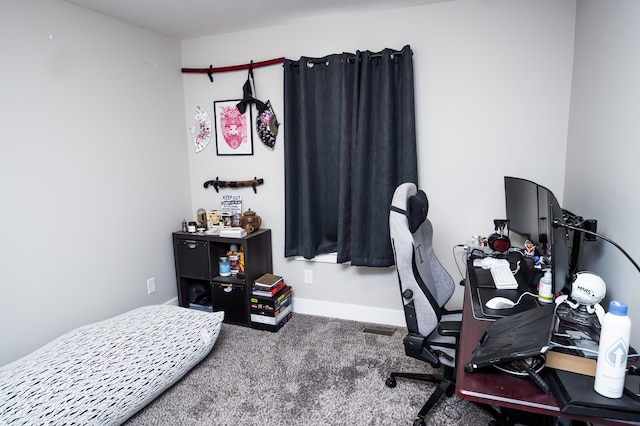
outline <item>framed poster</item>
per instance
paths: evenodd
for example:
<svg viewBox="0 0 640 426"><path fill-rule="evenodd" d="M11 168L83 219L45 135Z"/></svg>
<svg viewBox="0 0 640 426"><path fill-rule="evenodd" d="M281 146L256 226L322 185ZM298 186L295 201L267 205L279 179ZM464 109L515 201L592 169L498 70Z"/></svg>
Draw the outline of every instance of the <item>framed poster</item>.
<svg viewBox="0 0 640 426"><path fill-rule="evenodd" d="M214 107L217 155L253 155L253 134L251 124L252 120L251 113L251 108L247 108L244 114L240 113L236 105L242 100L238 99L236 100L214 101Z"/></svg>

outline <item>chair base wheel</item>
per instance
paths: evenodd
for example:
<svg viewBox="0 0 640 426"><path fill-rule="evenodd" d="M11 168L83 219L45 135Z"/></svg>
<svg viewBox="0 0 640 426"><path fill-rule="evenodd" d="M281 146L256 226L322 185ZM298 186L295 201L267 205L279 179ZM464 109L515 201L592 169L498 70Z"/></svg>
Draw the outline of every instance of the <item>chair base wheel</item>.
<svg viewBox="0 0 640 426"><path fill-rule="evenodd" d="M396 387L397 383L395 378L392 377L388 377L385 382L386 386L392 388Z"/></svg>
<svg viewBox="0 0 640 426"><path fill-rule="evenodd" d="M426 424L423 418L418 418L414 420L413 425L414 426L426 426Z"/></svg>

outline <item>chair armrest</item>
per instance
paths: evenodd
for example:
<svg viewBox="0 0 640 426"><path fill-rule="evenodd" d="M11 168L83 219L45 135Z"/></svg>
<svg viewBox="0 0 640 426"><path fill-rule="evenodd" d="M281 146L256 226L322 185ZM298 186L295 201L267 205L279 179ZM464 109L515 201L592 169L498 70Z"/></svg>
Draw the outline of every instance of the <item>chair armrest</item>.
<svg viewBox="0 0 640 426"><path fill-rule="evenodd" d="M461 321L444 321L438 324L438 333L443 336L452 337L457 339L460 337L461 327Z"/></svg>
<svg viewBox="0 0 640 426"><path fill-rule="evenodd" d="M406 355L418 359L428 362L436 368L440 365L440 361L437 355L431 352L431 351L425 337L421 335L413 333L409 333L403 340Z"/></svg>

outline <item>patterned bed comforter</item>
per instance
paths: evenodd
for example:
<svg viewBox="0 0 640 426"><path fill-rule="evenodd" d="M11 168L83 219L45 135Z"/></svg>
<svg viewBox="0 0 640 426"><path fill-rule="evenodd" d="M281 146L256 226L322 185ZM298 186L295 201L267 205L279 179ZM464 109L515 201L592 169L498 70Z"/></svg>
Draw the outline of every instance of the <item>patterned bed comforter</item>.
<svg viewBox="0 0 640 426"><path fill-rule="evenodd" d="M173 384L209 353L217 339L223 318L223 312L210 313L167 305L158 305L139 308L113 318L78 328L63 335L25 357L0 368L0 425L45 425L49 424L104 425L121 424Z"/></svg>

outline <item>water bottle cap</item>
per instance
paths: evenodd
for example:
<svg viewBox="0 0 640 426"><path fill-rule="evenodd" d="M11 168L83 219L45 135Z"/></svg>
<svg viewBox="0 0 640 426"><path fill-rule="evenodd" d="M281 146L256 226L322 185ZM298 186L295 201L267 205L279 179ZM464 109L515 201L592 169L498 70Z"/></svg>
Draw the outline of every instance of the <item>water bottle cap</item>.
<svg viewBox="0 0 640 426"><path fill-rule="evenodd" d="M609 305L609 313L619 316L626 316L627 314L628 307L625 303L616 301L611 301Z"/></svg>

